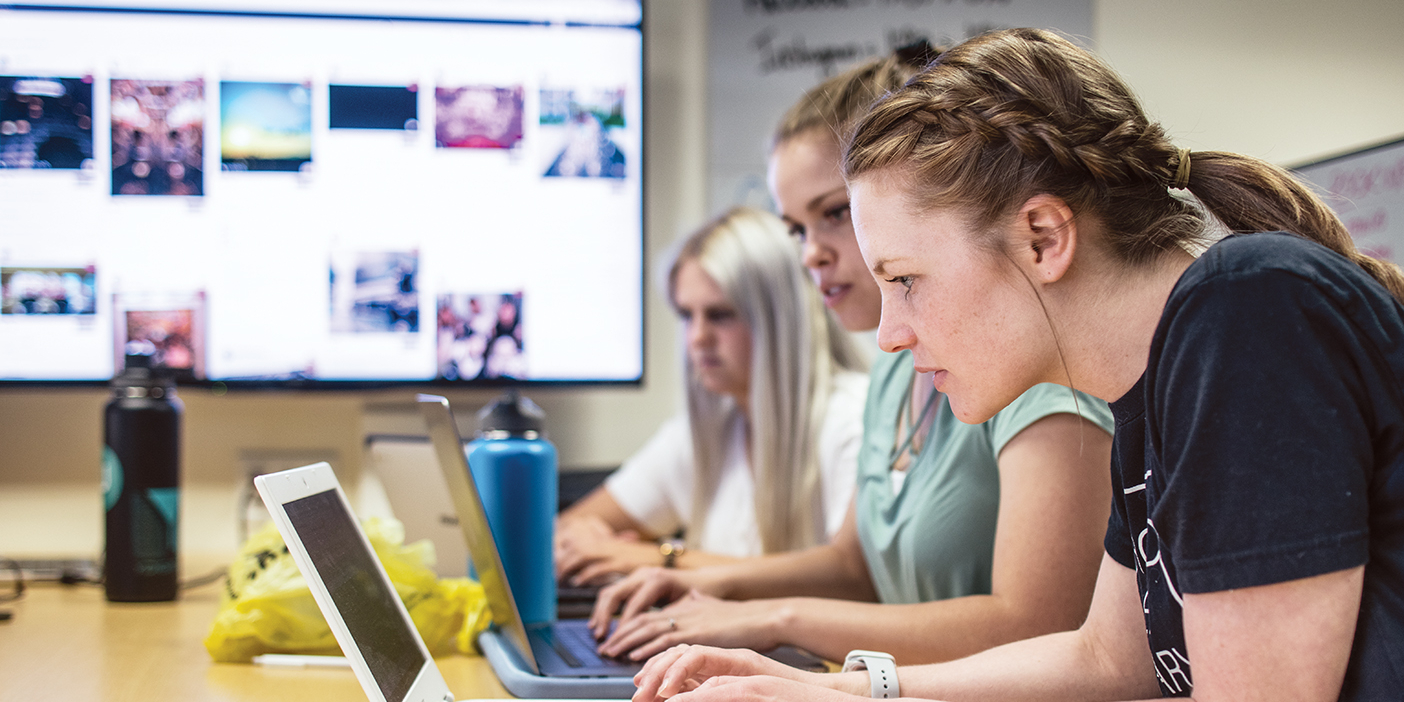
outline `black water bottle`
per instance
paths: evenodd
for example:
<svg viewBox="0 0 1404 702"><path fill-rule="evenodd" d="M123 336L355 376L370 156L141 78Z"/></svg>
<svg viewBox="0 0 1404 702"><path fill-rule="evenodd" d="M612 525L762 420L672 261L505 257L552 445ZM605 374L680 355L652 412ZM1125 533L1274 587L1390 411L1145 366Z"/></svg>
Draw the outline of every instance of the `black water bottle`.
<svg viewBox="0 0 1404 702"><path fill-rule="evenodd" d="M112 397L105 409L102 473L106 513L104 578L107 600L117 602L169 601L176 598L179 501L181 406L171 377L152 368L150 355L127 354L125 368L111 383Z"/></svg>

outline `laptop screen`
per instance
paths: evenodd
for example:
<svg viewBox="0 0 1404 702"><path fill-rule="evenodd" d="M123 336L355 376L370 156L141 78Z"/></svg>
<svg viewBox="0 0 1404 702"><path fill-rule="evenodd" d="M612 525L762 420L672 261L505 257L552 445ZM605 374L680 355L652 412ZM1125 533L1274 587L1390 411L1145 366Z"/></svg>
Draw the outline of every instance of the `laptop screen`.
<svg viewBox="0 0 1404 702"><path fill-rule="evenodd" d="M358 536L359 529L334 489L283 504L283 508L328 591L384 697L389 702L401 702L426 662L416 641L415 633L408 628L395 605L395 594L378 575L375 560Z"/></svg>

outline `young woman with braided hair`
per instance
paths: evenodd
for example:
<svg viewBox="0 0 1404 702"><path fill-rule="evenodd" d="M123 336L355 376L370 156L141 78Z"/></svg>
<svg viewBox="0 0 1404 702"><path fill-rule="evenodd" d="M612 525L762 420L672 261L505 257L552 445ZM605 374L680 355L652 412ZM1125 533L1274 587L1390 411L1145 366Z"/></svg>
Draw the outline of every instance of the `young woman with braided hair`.
<svg viewBox="0 0 1404 702"><path fill-rule="evenodd" d="M619 625L600 648L606 654L643 658L678 643L743 646L761 650L788 643L836 660L852 649L881 649L904 663L926 663L962 657L1003 643L1077 627L1085 618L1094 586L1111 495L1106 473L1110 458L1112 419L1107 403L1050 383L1032 388L987 422L961 423L927 376L916 373L910 351L876 358L865 406L863 439L857 462L857 491L843 525L829 544L701 569L642 568L600 592L592 624L598 636L606 632L612 614L624 603ZM838 133L880 95L898 88L936 55L924 42L860 64L815 86L781 119L770 155L770 186L825 302L848 331L872 331L881 315L880 290L862 260L848 213L848 194L840 173ZM660 600L673 601L667 608L650 610Z"/></svg>
<svg viewBox="0 0 1404 702"><path fill-rule="evenodd" d="M1396 698L1404 685L1404 390L1404 278L1397 267L1361 256L1337 217L1286 172L1248 156L1176 149L1112 70L1091 54L1048 32L1024 29L985 34L947 52L910 84L877 102L852 130L843 158L860 246L884 294L879 343L888 350L909 349L965 420L986 418L1036 382L1060 382L1114 400L1113 511L1091 611L1081 629L1010 644L959 661L894 671L903 695L950 700L1119 700L1179 694L1202 700L1367 700ZM849 699L870 689L869 674L811 675L766 662L746 652L679 646L655 657L639 676L638 700L684 694L688 701L739 698ZM1233 233L1198 255L1205 232L1219 225Z"/></svg>

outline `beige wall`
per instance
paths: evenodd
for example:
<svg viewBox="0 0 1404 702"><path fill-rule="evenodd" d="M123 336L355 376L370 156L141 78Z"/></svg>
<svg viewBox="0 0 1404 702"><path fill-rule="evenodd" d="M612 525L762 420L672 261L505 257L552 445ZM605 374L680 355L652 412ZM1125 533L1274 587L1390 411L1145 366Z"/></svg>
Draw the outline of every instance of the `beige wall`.
<svg viewBox="0 0 1404 702"><path fill-rule="evenodd" d="M1184 146L1242 151L1288 165L1404 134L1404 46L1394 38L1404 32L1404 4L1394 0L1328 3L1284 0L1153 2L1146 0L1102 0L1096 4L1097 46L1137 89L1151 111ZM349 483L359 474L362 439L368 433L418 431L408 390L361 393L240 393L219 397L193 389L184 393L186 412L183 546L192 553L233 549L236 498L247 458L285 459L329 455ZM98 460L103 392L94 390L0 391L0 554L96 553L101 537ZM695 0L647 0L647 243L649 264L669 242L704 218L706 3ZM639 388L535 391L529 394L548 411L551 432L566 466L605 466L620 463L680 404L673 321L662 299L649 287L646 384ZM454 395L462 410L483 404L489 393Z"/></svg>
<svg viewBox="0 0 1404 702"><path fill-rule="evenodd" d="M1330 3L1316 0L1098 0L1094 19L1099 49L1138 92L1150 114L1162 121L1182 147L1243 152L1289 166L1404 135L1404 14L1404 3L1397 0L1344 0Z"/></svg>

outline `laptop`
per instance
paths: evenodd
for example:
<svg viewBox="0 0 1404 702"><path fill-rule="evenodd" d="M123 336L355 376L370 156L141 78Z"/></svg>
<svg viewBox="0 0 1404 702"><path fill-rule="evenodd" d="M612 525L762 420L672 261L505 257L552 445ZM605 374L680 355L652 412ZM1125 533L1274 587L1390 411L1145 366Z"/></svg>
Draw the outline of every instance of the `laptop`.
<svg viewBox="0 0 1404 702"><path fill-rule="evenodd" d="M368 541L328 463L322 463L255 477L256 487L364 692L372 702L454 702L453 696Z"/></svg>
<svg viewBox="0 0 1404 702"><path fill-rule="evenodd" d="M496 628L479 635L478 643L505 687L519 697L630 697L636 689L631 679L643 664L600 657L586 619L572 619L526 626L517 610L469 465L447 398L421 394L416 397L468 546L469 555L483 585ZM819 671L826 670L823 660L794 647L785 646L761 653L793 667Z"/></svg>
<svg viewBox="0 0 1404 702"><path fill-rule="evenodd" d="M372 548L328 463L322 463L256 477L254 483L364 692L372 702L454 702L454 698ZM631 680L626 688L614 680L609 686L565 679L555 686L541 685L504 675L488 650L495 650L498 656L508 653L501 643L492 644L487 632L478 640L506 688L518 697L543 696L545 692L559 698L599 697L608 689L612 698L627 698L634 690Z"/></svg>
<svg viewBox="0 0 1404 702"><path fill-rule="evenodd" d="M418 401L474 567L483 586L494 627L479 636L478 643L504 686L518 697L629 697L634 693L633 675L643 667L641 663L603 658L595 651L597 645L583 618L526 625L520 616L476 486L447 399L438 396L418 395Z"/></svg>

